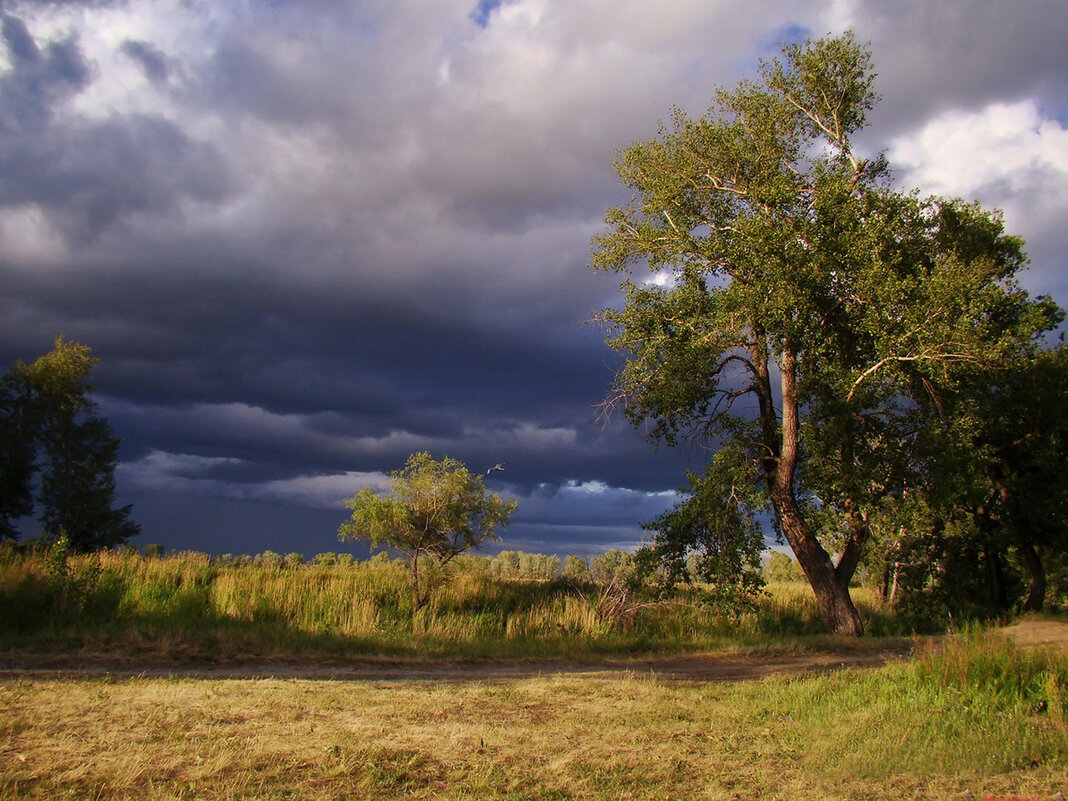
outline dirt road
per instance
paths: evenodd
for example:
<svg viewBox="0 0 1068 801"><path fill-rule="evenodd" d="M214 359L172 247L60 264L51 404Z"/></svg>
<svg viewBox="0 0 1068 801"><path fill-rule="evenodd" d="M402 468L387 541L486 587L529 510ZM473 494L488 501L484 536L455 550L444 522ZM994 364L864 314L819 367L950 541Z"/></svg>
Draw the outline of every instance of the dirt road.
<svg viewBox="0 0 1068 801"><path fill-rule="evenodd" d="M872 641L842 641L839 647L804 653L701 654L665 657L660 656L590 660L543 659L410 660L375 658L344 660L230 659L221 662L177 661L102 654L76 655L0 655L0 681L65 678L122 677L161 677L219 679L283 678L332 681L421 682L500 680L552 675L599 678L618 676L646 677L664 681L701 682L757 679L771 675L829 671L852 667L876 667L937 645L939 637L920 640ZM1068 648L1068 621L1029 619L999 630L1024 647Z"/></svg>
<svg viewBox="0 0 1068 801"><path fill-rule="evenodd" d="M230 661L216 664L147 662L101 655L83 656L0 656L0 681L36 679L111 677L161 677L219 679L284 678L318 680L391 682L499 680L550 675L605 677L627 675L669 681L730 681L759 678L775 674L833 670L848 667L875 667L902 656L908 650L900 647L876 650L848 650L810 654L738 655L716 654L585 661L553 659L515 659L464 661L432 660L382 660L314 661L282 660Z"/></svg>

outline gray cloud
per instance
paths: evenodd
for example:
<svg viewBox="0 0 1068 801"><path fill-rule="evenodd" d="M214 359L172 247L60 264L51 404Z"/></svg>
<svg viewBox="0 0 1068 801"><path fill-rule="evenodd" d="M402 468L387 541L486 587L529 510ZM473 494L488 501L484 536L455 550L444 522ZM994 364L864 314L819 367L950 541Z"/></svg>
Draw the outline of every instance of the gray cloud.
<svg viewBox="0 0 1068 801"><path fill-rule="evenodd" d="M88 88L94 72L74 35L39 46L22 18L4 16L2 34L12 66L0 76L0 205L23 207L31 204L43 210L58 230L73 243L83 246L124 216L169 211L184 199L216 202L226 195L228 188L225 161L212 146L194 141L175 123L165 118L136 113L110 116L99 121L59 114L65 105Z"/></svg>
<svg viewBox="0 0 1068 801"><path fill-rule="evenodd" d="M593 310L617 300L617 278L589 271L589 242L606 207L624 198L609 165L615 148L654 133L674 104L700 114L718 84L731 85L784 40L855 26L859 38L872 40L883 100L870 141L916 154L899 175L916 186L941 179L922 134L948 109L983 110L992 103L1036 99L1049 122L1064 97L1061 15L1048 5L978 3L966 16L959 5L906 4L896 21L874 3L725 3L684 0L661 7L624 0L611 9L579 0L348 4L323 2L183 3L166 8L149 0L127 0L122 5L6 4L0 70L0 360L35 358L60 331L94 348L102 406L123 442L120 490L145 528L144 540L221 551L335 550L339 489L399 467L414 449L461 458L473 469L507 461L492 485L521 499L506 547L580 552L637 541L640 522L660 512L687 469L698 469L707 455L698 446L655 452L621 419L602 424L596 408L618 363L589 319ZM1065 241L1058 214L1068 204L1049 159L1058 142L1053 129L1041 142L1014 144L1010 152L1040 152L1010 187L995 168L981 188L986 203L1041 209L1029 231L1035 291L1059 291ZM984 62L974 42L999 28L1004 32Z"/></svg>
<svg viewBox="0 0 1068 801"><path fill-rule="evenodd" d="M859 0L843 20L871 43L879 77L878 86L884 100L873 119L885 135L945 109L976 109L993 102L1036 96L1062 117L1068 109L1063 77L1068 73L1068 53L1063 45L1068 35L1068 16L1059 0L1034 0L1025 4L989 2L963 3L935 3L913 0L889 4L871 0Z"/></svg>
<svg viewBox="0 0 1068 801"><path fill-rule="evenodd" d="M154 84L159 85L166 84L172 72L172 62L162 51L155 47L151 43L138 40L127 39L123 41L120 47L121 51L139 64L148 80Z"/></svg>

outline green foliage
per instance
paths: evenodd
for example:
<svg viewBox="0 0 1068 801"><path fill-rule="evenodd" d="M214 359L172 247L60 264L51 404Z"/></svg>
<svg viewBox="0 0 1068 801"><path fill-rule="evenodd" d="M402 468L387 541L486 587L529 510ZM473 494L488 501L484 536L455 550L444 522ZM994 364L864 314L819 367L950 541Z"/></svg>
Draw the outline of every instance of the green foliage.
<svg viewBox="0 0 1068 801"><path fill-rule="evenodd" d="M804 581L804 574L797 562L788 555L779 551L770 551L768 558L763 565L763 570L766 581L780 583Z"/></svg>
<svg viewBox="0 0 1068 801"><path fill-rule="evenodd" d="M632 144L617 155L616 172L634 194L631 203L607 210L604 232L595 238L594 266L623 272L647 267L656 280L623 282L624 304L601 312L610 345L628 357L608 400L660 444L698 437L730 453L715 484L726 489L759 485L760 493L714 493L728 509L746 506L752 519L768 504L778 533L790 545L808 578L831 631L858 634L862 626L847 589L881 504L921 491L931 439L914 436L918 429L936 431L955 394L966 390L974 376L996 372L1004 363L1033 352L1038 336L1061 320L1061 311L1046 298L1030 299L1013 277L1025 262L1020 239L1005 234L1000 215L960 201L903 194L890 189L885 158L861 159L851 143L876 102L870 53L848 35L784 47L782 59L761 64L759 79L719 93L709 114L694 120L677 109L656 140ZM693 516L683 508L662 523L662 553L675 565L694 540Z"/></svg>
<svg viewBox="0 0 1068 801"><path fill-rule="evenodd" d="M515 580L543 580L547 581L557 579L561 573L561 566L559 558L554 555L537 554L520 551L503 550L488 561L487 567L488 573L496 578Z"/></svg>
<svg viewBox="0 0 1068 801"><path fill-rule="evenodd" d="M296 568L302 566L305 562L305 557L300 553L296 552L292 552L285 555L283 562L284 566L288 568Z"/></svg>
<svg viewBox="0 0 1068 801"><path fill-rule="evenodd" d="M429 599L429 589L420 576L420 557L442 564L490 539L497 539L496 529L506 526L517 505L517 500L505 501L495 494L487 492L481 477L470 473L459 460L447 458L436 462L426 451L410 456L404 468L391 473L392 495L384 496L368 486L346 502L351 518L339 528L339 539L368 539L374 547L389 547L408 556L411 572L413 614Z"/></svg>
<svg viewBox="0 0 1068 801"><path fill-rule="evenodd" d="M519 560L519 573L520 577L532 580L550 581L559 578L561 571L561 563L557 556L521 552Z"/></svg>
<svg viewBox="0 0 1068 801"><path fill-rule="evenodd" d="M599 585L624 584L629 582L635 570L635 560L632 554L619 550L610 550L595 557L591 561L589 570L592 580Z"/></svg>
<svg viewBox="0 0 1068 801"><path fill-rule="evenodd" d="M761 554L764 547L763 531L753 512L767 503L758 496L755 478L750 476L739 486L738 476L745 476L750 465L736 449L724 449L716 453L703 476L689 474L688 497L645 527L655 531L654 542L640 550L637 557L641 572L648 577L656 572L658 582L669 591L681 582L699 583L722 608L740 609L750 604L762 590Z"/></svg>
<svg viewBox="0 0 1068 801"><path fill-rule="evenodd" d="M93 594L100 580L101 572L99 561L86 561L77 570L69 560L71 549L69 540L64 534L47 548L45 559L54 595L55 614L61 619L73 617L83 610L89 597Z"/></svg>
<svg viewBox="0 0 1068 801"><path fill-rule="evenodd" d="M575 555L567 555L564 561L562 574L565 579L572 581L587 581L591 579L590 566L586 561Z"/></svg>
<svg viewBox="0 0 1068 801"><path fill-rule="evenodd" d="M884 593L901 617L925 625L999 616L1019 607L1039 611L1046 600L1047 584L1061 588L1056 567L1068 544L1068 478L1057 466L1068 460L1068 434L1063 409L1068 397L1068 353L1060 346L1007 360L999 371L972 376L965 389L944 403L944 417L916 432L917 451L923 454L925 473L909 496L887 499L869 515L874 535L867 559L870 574L880 576Z"/></svg>
<svg viewBox="0 0 1068 801"><path fill-rule="evenodd" d="M284 556L271 550L267 550L257 555L253 559L253 564L268 569L280 569L284 563Z"/></svg>
<svg viewBox="0 0 1068 801"><path fill-rule="evenodd" d="M114 476L119 442L106 422L96 414L87 377L97 360L90 355L89 347L57 338L52 350L29 365L18 362L0 381L0 537L16 537L15 519L31 513L36 502L46 538L57 540L65 535L74 551L85 551L118 545L139 533L139 526L130 518L131 507L112 508L115 490ZM34 476L40 474L34 499Z"/></svg>

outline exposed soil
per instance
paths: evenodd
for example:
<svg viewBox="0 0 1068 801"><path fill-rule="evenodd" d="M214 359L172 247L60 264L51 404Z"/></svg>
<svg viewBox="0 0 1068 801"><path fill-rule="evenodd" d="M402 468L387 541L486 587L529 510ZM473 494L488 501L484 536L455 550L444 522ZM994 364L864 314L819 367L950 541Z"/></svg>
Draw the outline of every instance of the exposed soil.
<svg viewBox="0 0 1068 801"><path fill-rule="evenodd" d="M357 659L353 660L229 660L218 663L171 663L105 655L21 655L0 657L0 681L61 678L119 677L162 677L216 679L288 678L292 679L389 682L498 680L551 675L598 678L627 675L669 681L736 681L778 674L836 670L847 667L875 667L907 654L910 650L905 643L872 650L845 646L840 651L794 654L712 654L601 660L597 661L554 659L428 660Z"/></svg>
<svg viewBox="0 0 1068 801"><path fill-rule="evenodd" d="M499 680L552 675L598 678L627 676L686 682L740 681L776 675L877 667L938 645L939 637L920 640L876 641L843 641L836 647L815 652L787 653L702 654L664 657L659 656L595 660L539 659L430 660L357 659L349 660L244 659L233 658L218 662L192 661L173 662L110 654L16 654L0 655L0 681L65 678L122 677L161 677L215 679L252 679L275 678L335 681L420 682ZM1024 647L1068 648L1068 621L1029 619L1000 630Z"/></svg>
<svg viewBox="0 0 1068 801"><path fill-rule="evenodd" d="M1068 648L1068 621L1062 620L1048 620L1027 618L1010 626L1002 628L1002 632L1011 637L1021 646L1041 646L1057 648Z"/></svg>

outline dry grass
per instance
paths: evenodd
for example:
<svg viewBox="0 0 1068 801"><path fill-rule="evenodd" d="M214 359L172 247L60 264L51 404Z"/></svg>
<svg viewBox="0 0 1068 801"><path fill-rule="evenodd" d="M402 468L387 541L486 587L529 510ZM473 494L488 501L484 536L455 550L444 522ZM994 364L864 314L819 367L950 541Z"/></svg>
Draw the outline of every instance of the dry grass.
<svg viewBox="0 0 1068 801"><path fill-rule="evenodd" d="M9 682L0 687L0 798L193 799L482 799L866 799L870 798L941 799L992 796L1051 797L1068 785L1063 721L1009 720L1010 729L982 730L1002 709L974 715L975 756L948 766L921 760L917 749L954 754L959 730L940 736L927 711L909 706L916 692L915 671L904 665L878 670L719 684L668 681L651 674L617 676L533 675L516 679L443 682L146 679ZM866 737L878 734L872 749L855 747ZM1011 736L1018 751L1006 751L1004 737ZM951 694L943 713L955 716Z"/></svg>

